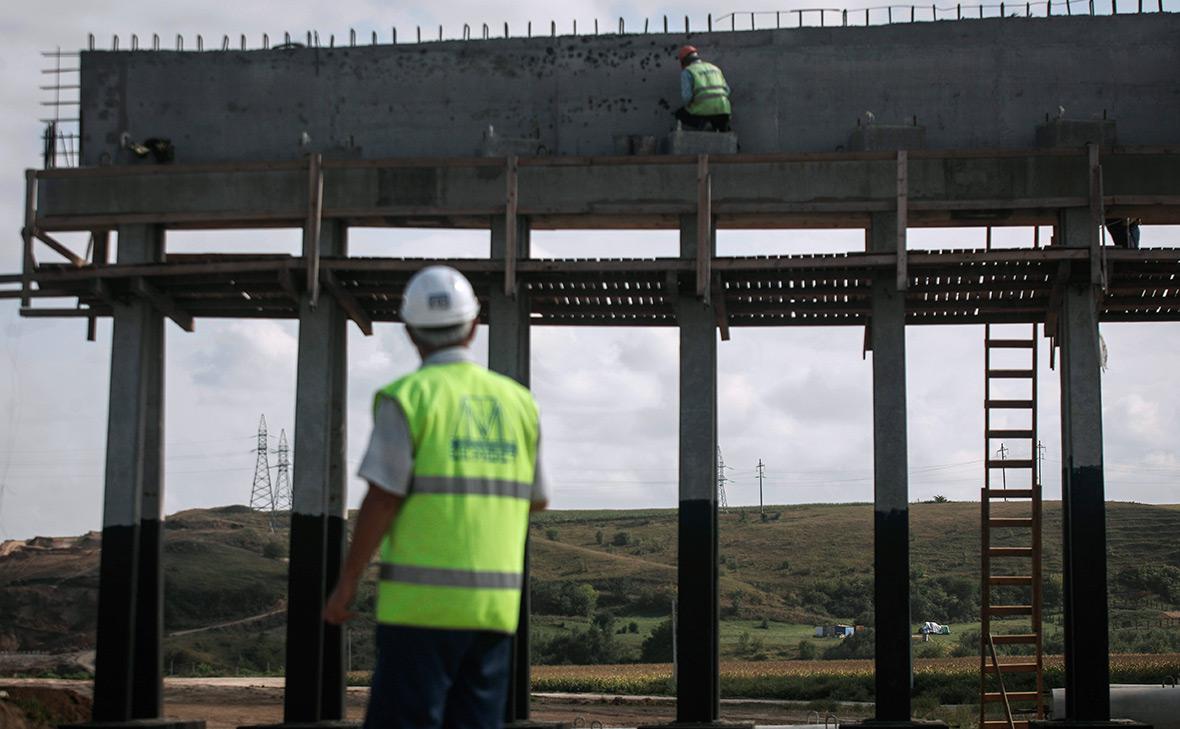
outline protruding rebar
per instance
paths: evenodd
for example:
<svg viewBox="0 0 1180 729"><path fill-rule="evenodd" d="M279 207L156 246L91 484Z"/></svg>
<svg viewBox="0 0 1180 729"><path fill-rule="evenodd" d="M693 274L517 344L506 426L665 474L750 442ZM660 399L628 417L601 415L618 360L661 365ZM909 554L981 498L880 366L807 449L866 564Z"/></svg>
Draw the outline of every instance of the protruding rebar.
<svg viewBox="0 0 1180 729"><path fill-rule="evenodd" d="M112 39L112 51L119 51L119 39L118 35L114 35Z"/></svg>
<svg viewBox="0 0 1180 729"><path fill-rule="evenodd" d="M620 17L618 23L618 31L620 35L625 34L625 25L624 18Z"/></svg>
<svg viewBox="0 0 1180 729"><path fill-rule="evenodd" d="M240 50L245 51L247 48L247 40L245 34L240 34Z"/></svg>
<svg viewBox="0 0 1180 729"><path fill-rule="evenodd" d="M196 38L197 46L197 51L203 51L203 38L199 33Z"/></svg>
<svg viewBox="0 0 1180 729"><path fill-rule="evenodd" d="M95 37L93 33L89 33L88 36L88 51L95 51Z"/></svg>
<svg viewBox="0 0 1180 729"><path fill-rule="evenodd" d="M284 32L284 45L289 45L291 42L290 33L288 32Z"/></svg>
<svg viewBox="0 0 1180 729"><path fill-rule="evenodd" d="M392 44L396 45L398 41L397 36L397 30L396 26L391 26L391 36Z"/></svg>
<svg viewBox="0 0 1180 729"><path fill-rule="evenodd" d="M377 46L378 44L377 32L375 30L371 32L371 45Z"/></svg>
<svg viewBox="0 0 1180 729"><path fill-rule="evenodd" d="M356 33L355 29L350 28L349 33L349 43L350 47L354 47L356 44Z"/></svg>
<svg viewBox="0 0 1180 729"><path fill-rule="evenodd" d="M668 19L667 15L663 15L663 31L665 34L668 33Z"/></svg>
<svg viewBox="0 0 1180 729"><path fill-rule="evenodd" d="M713 28L712 17L711 13L707 15L707 28L708 32L712 32Z"/></svg>
<svg viewBox="0 0 1180 729"><path fill-rule="evenodd" d="M131 34L131 50L134 51L138 50L138 38L136 34Z"/></svg>
<svg viewBox="0 0 1180 729"><path fill-rule="evenodd" d="M509 38L510 36L509 26L508 22L504 22L504 38Z"/></svg>
<svg viewBox="0 0 1180 729"><path fill-rule="evenodd" d="M223 38L221 46L221 51L228 51L230 46L230 40L228 35L223 35Z"/></svg>
<svg viewBox="0 0 1180 729"><path fill-rule="evenodd" d="M690 25L689 16L685 14L685 34L690 33Z"/></svg>
<svg viewBox="0 0 1180 729"><path fill-rule="evenodd" d="M441 41L443 40L443 27L440 23L439 28L438 40Z"/></svg>
<svg viewBox="0 0 1180 729"><path fill-rule="evenodd" d="M487 23L482 23L482 36L483 40L488 40L490 36L490 31L489 27Z"/></svg>
<svg viewBox="0 0 1180 729"><path fill-rule="evenodd" d="M176 37L176 51L184 51L184 43L183 36L179 33Z"/></svg>
<svg viewBox="0 0 1180 729"><path fill-rule="evenodd" d="M263 49L269 49L270 47L269 35L265 32L262 37L263 41Z"/></svg>

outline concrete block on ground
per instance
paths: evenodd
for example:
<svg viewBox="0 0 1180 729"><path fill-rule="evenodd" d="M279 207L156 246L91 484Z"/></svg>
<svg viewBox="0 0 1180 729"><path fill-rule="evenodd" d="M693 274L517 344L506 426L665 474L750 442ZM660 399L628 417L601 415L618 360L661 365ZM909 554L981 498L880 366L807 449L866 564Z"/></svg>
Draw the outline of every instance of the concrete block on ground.
<svg viewBox="0 0 1180 729"><path fill-rule="evenodd" d="M1117 144L1117 133L1115 120L1104 119L1100 120L1080 120L1056 119L1039 125L1036 129L1036 146L1040 148L1069 147L1080 147L1092 143L1101 146L1112 146Z"/></svg>
<svg viewBox="0 0 1180 729"><path fill-rule="evenodd" d="M736 134L732 132L697 131L681 129L675 129L666 140L666 149L669 154L735 154L738 150L738 139Z"/></svg>
<svg viewBox="0 0 1180 729"><path fill-rule="evenodd" d="M926 131L923 125L893 125L869 124L855 128L849 138L848 151L893 151L926 148Z"/></svg>
<svg viewBox="0 0 1180 729"><path fill-rule="evenodd" d="M615 134L614 139L614 148L615 154L623 156L640 155L653 155L659 153L659 146L657 137L653 135L631 134Z"/></svg>

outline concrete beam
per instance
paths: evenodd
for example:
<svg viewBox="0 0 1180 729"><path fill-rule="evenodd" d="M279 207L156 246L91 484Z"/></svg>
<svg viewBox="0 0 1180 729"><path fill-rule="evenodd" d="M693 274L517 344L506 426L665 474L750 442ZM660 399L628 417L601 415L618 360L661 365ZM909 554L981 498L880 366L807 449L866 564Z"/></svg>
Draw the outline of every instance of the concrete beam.
<svg viewBox="0 0 1180 729"><path fill-rule="evenodd" d="M530 336L528 295L521 286L512 297L498 281L489 287L488 322L488 369L507 376L528 387L530 382ZM529 578L530 570L529 549L526 541L524 572L524 587L522 591L518 629L513 639L508 699L505 705L505 723L509 726L528 722L530 718L530 648L529 633L530 619ZM501 215L491 218L491 258L502 262L509 251L508 220ZM531 253L528 220L518 217L515 221L515 250L517 259L527 259Z"/></svg>
<svg viewBox="0 0 1180 729"><path fill-rule="evenodd" d="M338 578L344 552L346 488L347 314L333 297L322 297L314 308L305 292L300 303L300 319L294 440L293 511L291 517L284 723L303 723L343 719L344 713L344 675L345 645L340 627L325 625L320 614L326 597ZM347 255L347 228L338 222L325 222L320 233L321 255Z"/></svg>
<svg viewBox="0 0 1180 729"><path fill-rule="evenodd" d="M733 89L734 127L746 152L826 152L843 146L858 117L871 110L880 125L922 124L929 147L1032 147L1036 125L1064 105L1071 118L1100 118L1105 110L1118 120L1120 141L1131 144L1170 144L1178 141L1172 120L1180 116L1180 99L1175 94L1175 69L1180 67L1180 18L1173 13L1124 14L1102 17L994 18L954 22L954 10L938 11L940 22L881 25L849 10L846 28L839 13L827 13L827 27L729 32L729 25L706 33L698 16L690 32L644 33L522 38L425 43L391 44L387 33L376 46L191 53L84 52L81 61L82 162L86 165L134 163L120 146L121 134L172 139L177 163L299 158L307 152L322 152L326 159L432 155L473 155L483 151L490 124L495 137L515 142L499 151L554 155L611 154L617 134L664 137L675 125L671 111L680 105L675 47L689 41L723 69ZM325 98L348 98L348 104L324 104Z"/></svg>
<svg viewBox="0 0 1180 729"><path fill-rule="evenodd" d="M715 307L696 296L692 278L682 278L676 307L680 336L679 417L678 606L677 632L674 638L678 660L676 722L706 723L719 720L719 654L718 531L716 469L717 431L717 343ZM681 217L680 238L680 257L687 260L695 260L698 243L697 215ZM712 255L716 251L715 231L709 231Z"/></svg>
<svg viewBox="0 0 1180 729"><path fill-rule="evenodd" d="M274 164L246 168L113 168L48 171L38 175L36 227L47 231L102 228L130 222L209 227L304 226L307 215L307 170L300 164ZM1050 221L1058 208L1089 205L1088 160L1084 150L1045 150L1022 152L934 152L914 150L907 156L909 225L1006 224L1031 215ZM798 157L719 156L710 160L712 213L729 226L775 227L790 224L836 224L897 208L896 156L889 152ZM696 157L630 157L611 160L520 160L516 188L519 214L531 218L533 227L634 225L662 227L698 209ZM489 216L504 213L506 183L503 159L441 160L410 166L393 161L324 164L323 217L367 225L405 225L426 219L444 225L486 226ZM1105 206L1134 207L1155 222L1180 221L1180 153L1125 150L1102 155Z"/></svg>
<svg viewBox="0 0 1180 729"><path fill-rule="evenodd" d="M876 720L881 721L909 721L911 717L910 697L912 676L910 631L908 475L905 322L905 293L898 290L894 271L874 273L872 289L870 336L873 372L874 520L874 575L876 690ZM869 237L870 252L897 251L898 230L897 213L873 214Z"/></svg>
<svg viewBox="0 0 1180 729"><path fill-rule="evenodd" d="M1101 358L1098 325L1098 288L1091 283L1088 269L1073 277L1062 293L1057 335L1060 351L1061 428L1062 436L1063 564L1064 599L1066 719L1076 721L1101 721L1110 720L1108 607L1101 388ZM1056 241L1069 248L1088 248L1091 242L1092 222L1086 210L1067 210L1059 218Z"/></svg>
<svg viewBox="0 0 1180 729"><path fill-rule="evenodd" d="M135 719L155 719L162 716L162 593L163 409L164 347L163 318L147 301L115 301L106 465L93 716L94 721L125 722ZM163 230L153 226L125 226L119 229L118 261L122 264L150 263L163 259Z"/></svg>

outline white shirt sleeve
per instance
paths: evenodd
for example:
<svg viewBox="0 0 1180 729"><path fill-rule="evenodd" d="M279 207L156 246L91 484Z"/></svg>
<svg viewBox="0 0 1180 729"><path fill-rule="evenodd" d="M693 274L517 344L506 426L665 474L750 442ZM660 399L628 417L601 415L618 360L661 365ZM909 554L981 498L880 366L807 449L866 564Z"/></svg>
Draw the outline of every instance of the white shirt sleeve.
<svg viewBox="0 0 1180 729"><path fill-rule="evenodd" d="M404 496L408 494L414 465L412 436L403 410L395 400L387 397L381 397L374 418L374 425L369 444L358 471L358 477L383 490L395 495Z"/></svg>

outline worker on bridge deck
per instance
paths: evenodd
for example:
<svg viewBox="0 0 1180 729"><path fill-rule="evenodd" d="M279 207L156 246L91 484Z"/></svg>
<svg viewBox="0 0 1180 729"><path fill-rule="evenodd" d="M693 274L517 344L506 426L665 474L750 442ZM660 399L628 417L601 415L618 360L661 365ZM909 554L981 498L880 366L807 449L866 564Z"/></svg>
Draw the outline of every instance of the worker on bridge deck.
<svg viewBox="0 0 1180 729"><path fill-rule="evenodd" d="M716 132L730 132L731 105L730 100L730 89L721 71L717 66L701 59L697 47L686 45L679 49L678 56L681 67L681 98L683 106L675 111L675 116L685 128L702 131L711 128Z"/></svg>
<svg viewBox="0 0 1180 729"><path fill-rule="evenodd" d="M539 459L539 421L536 403L527 388L472 361L468 348L474 337L480 307L469 282L456 269L432 265L419 271L408 283L399 313L422 359L420 368L379 390L374 399L374 429L358 475L368 483L341 576L324 609L324 619L336 625L350 618L357 586L374 551L381 545L377 601L377 659L365 724L366 729L440 728L491 729L502 726L510 673L511 639L518 626L529 514L548 505Z"/></svg>

